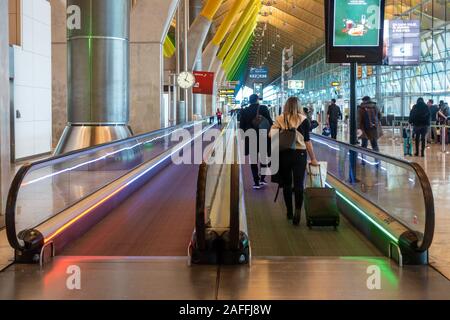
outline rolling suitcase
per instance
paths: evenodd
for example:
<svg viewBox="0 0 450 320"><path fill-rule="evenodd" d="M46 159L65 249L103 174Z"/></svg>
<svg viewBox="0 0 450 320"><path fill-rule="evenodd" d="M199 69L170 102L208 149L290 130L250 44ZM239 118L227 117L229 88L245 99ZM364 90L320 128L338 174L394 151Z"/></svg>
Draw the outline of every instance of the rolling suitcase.
<svg viewBox="0 0 450 320"><path fill-rule="evenodd" d="M412 131L410 127L408 128L403 128L403 143L404 155L407 156L412 156L413 154L413 148L412 135Z"/></svg>
<svg viewBox="0 0 450 320"><path fill-rule="evenodd" d="M321 178L321 187L311 187L305 189L305 209L307 226L310 228L317 226L333 226L336 230L340 223L340 215L337 203L336 189L330 188L326 188ZM308 174L311 181L311 185L313 185L312 180L312 174ZM319 168L319 173L322 177L320 166ZM311 171L311 164L310 166L310 173Z"/></svg>

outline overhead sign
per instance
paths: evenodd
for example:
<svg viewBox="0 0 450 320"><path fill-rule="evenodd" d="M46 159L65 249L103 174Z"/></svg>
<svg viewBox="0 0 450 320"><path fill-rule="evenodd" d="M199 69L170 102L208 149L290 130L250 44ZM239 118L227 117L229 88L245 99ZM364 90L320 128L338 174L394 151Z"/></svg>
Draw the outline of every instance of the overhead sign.
<svg viewBox="0 0 450 320"><path fill-rule="evenodd" d="M340 82L334 81L336 82L332 82L331 85L331 86L336 87L340 86Z"/></svg>
<svg viewBox="0 0 450 320"><path fill-rule="evenodd" d="M222 96L226 96L233 95L234 97L235 93L235 89L222 89L220 90L219 91L219 95Z"/></svg>
<svg viewBox="0 0 450 320"><path fill-rule="evenodd" d="M328 63L381 63L382 59L385 0L326 0L325 5L326 37L326 50Z"/></svg>
<svg viewBox="0 0 450 320"><path fill-rule="evenodd" d="M267 79L268 77L268 68L266 67L262 67L258 68L250 68L249 78L252 79Z"/></svg>
<svg viewBox="0 0 450 320"><path fill-rule="evenodd" d="M260 99L263 99L263 84L261 83L254 83L254 94L257 94Z"/></svg>
<svg viewBox="0 0 450 320"><path fill-rule="evenodd" d="M383 64L386 65L400 66L405 65L420 65L420 59L421 50L420 41L420 20L393 20L385 22L385 33L383 56Z"/></svg>
<svg viewBox="0 0 450 320"><path fill-rule="evenodd" d="M305 81L303 80L289 80L288 83L288 89L295 90L303 90L305 87Z"/></svg>
<svg viewBox="0 0 450 320"><path fill-rule="evenodd" d="M214 73L208 72L198 71L194 71L193 73L195 77L196 81L196 83L193 88L193 94L198 94L211 95L213 94L214 80Z"/></svg>

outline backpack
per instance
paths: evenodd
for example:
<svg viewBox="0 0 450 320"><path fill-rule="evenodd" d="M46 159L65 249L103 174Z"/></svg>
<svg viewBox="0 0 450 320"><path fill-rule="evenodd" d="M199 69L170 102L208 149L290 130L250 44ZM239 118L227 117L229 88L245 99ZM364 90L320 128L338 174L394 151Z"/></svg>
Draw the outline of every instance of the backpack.
<svg viewBox="0 0 450 320"><path fill-rule="evenodd" d="M261 130L266 129L264 130L269 130L271 126L270 125L269 121L263 116L260 113L260 105L258 105L257 113L255 118L252 121L252 127L257 130Z"/></svg>
<svg viewBox="0 0 450 320"><path fill-rule="evenodd" d="M378 127L379 122L378 115L378 111L376 107L362 107L363 109L363 119L364 129L366 130L377 129Z"/></svg>
<svg viewBox="0 0 450 320"><path fill-rule="evenodd" d="M291 150L295 150L296 148L296 137L297 129L295 128L291 128L289 124L289 120L285 116L284 118L286 129L281 129L279 133L279 150L282 151Z"/></svg>

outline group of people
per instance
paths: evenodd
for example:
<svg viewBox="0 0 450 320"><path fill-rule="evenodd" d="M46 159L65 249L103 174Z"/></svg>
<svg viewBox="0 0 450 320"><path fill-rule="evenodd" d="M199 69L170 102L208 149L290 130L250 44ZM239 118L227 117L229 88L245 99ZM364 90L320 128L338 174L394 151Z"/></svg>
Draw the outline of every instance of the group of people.
<svg viewBox="0 0 450 320"><path fill-rule="evenodd" d="M306 171L308 154L313 167L319 165L314 152L312 143L310 139L310 122L307 117L302 111L298 98L292 97L288 99L280 115L273 120L267 107L259 104L259 98L256 94L249 97L249 106L241 111L240 120L240 128L245 131L253 129L258 131L259 129L255 127L255 119L263 116L270 126L270 130L267 131L267 139L270 140L273 130L281 130L296 129L295 148L285 150L280 152L280 161L279 182L283 190L283 195L287 210L287 218L293 221L296 226L301 222L297 219L293 219L294 215L300 218L300 212L303 205L304 180ZM254 183L254 189L260 189L267 183L265 177L260 172L259 159L251 159L251 167ZM246 145L246 155L249 155L249 149ZM294 206L292 195L294 192L295 204ZM270 142L266 145L270 146Z"/></svg>
<svg viewBox="0 0 450 320"><path fill-rule="evenodd" d="M276 130L296 130L295 143L295 148L280 151L280 161L279 182L282 189L287 211L287 218L293 220L294 224L298 225L299 221L292 217L298 216L303 204L304 181L306 172L308 155L313 166L318 166L319 164L316 158L310 136L312 128L308 110L301 108L299 99L291 96L280 111L280 115L273 120L268 107L260 104L258 95L253 94L249 99L249 105L240 111L240 128L244 131L252 129L257 131L261 129L255 127L255 119L263 118L267 126L268 149L270 149L270 141L272 133ZM432 124L443 124L447 122L450 111L449 105L442 101L437 107L431 99L426 105L423 98L419 98L410 113L409 121L414 128L416 144L415 156L424 156L426 144L426 138ZM382 114L376 103L367 95L358 106L357 113L357 125L358 131L357 135L363 148L368 148L370 142L373 151L379 151L378 139L383 135L381 119ZM253 188L257 190L267 184L266 177L261 174L261 162L259 158L260 150L257 150L257 155L250 155L248 144L246 142L246 155L255 158L251 159L251 169L254 182ZM338 131L338 121L343 118L341 111L334 98L328 108L327 117L327 124L331 131L332 138L336 140ZM295 201L293 205L292 196L293 192ZM257 132L258 141L261 134ZM435 131L431 130L432 134L436 135Z"/></svg>
<svg viewBox="0 0 450 320"><path fill-rule="evenodd" d="M435 105L433 100L431 98L426 104L423 98L419 98L411 110L409 118L409 122L413 127L413 131L415 138L415 146L416 144L415 156L419 156L419 150L421 157L424 157L425 153L427 137L430 132L431 139L437 140L438 136L438 132L436 127L431 128L431 125L441 126L446 124L450 114L450 109L447 103L440 101L439 105ZM440 136L442 138L442 132Z"/></svg>

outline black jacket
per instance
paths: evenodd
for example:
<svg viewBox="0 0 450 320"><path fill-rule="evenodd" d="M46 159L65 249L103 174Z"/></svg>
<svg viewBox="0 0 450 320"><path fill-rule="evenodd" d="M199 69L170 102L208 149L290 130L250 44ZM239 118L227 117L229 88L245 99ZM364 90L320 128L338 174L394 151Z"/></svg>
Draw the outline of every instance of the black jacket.
<svg viewBox="0 0 450 320"><path fill-rule="evenodd" d="M240 128L245 131L251 129L252 127L252 121L256 118L258 107L259 106L260 108L260 112L259 110L260 115L266 118L269 122L271 126L273 125L273 121L271 118L270 113L268 109L265 105L252 104L246 108L241 111L240 118Z"/></svg>
<svg viewBox="0 0 450 320"><path fill-rule="evenodd" d="M271 118L270 113L267 106L262 105L254 104L247 107L241 111L240 122L240 128L244 131L246 131L253 128L254 129L252 125L252 121L256 118L258 107L258 105L260 109L259 111L261 116L265 117L269 122L272 127L273 121ZM245 140L245 155L248 156L250 149L249 139L247 137ZM271 145L270 140L268 135L267 138L267 149L268 147L267 153L270 157L271 151ZM257 151L260 152L259 134L257 134Z"/></svg>
<svg viewBox="0 0 450 320"><path fill-rule="evenodd" d="M431 114L428 106L424 103L419 103L415 105L414 105L410 113L409 121L413 126L418 127L430 126L431 122Z"/></svg>

